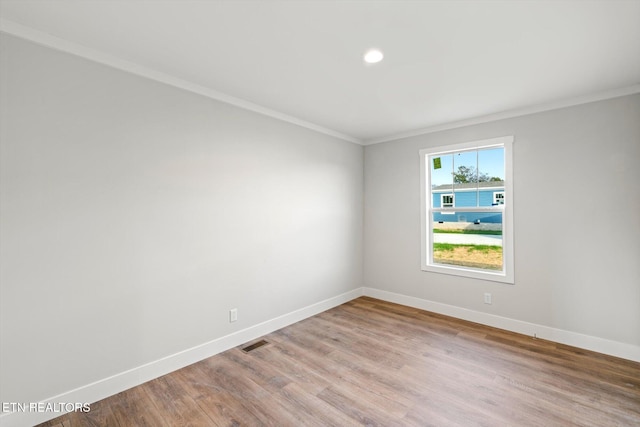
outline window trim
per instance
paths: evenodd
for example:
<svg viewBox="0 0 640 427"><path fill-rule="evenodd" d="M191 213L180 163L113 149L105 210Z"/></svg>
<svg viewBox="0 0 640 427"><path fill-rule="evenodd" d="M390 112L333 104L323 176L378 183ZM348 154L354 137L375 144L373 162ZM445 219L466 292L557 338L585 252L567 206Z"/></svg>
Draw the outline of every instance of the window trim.
<svg viewBox="0 0 640 427"><path fill-rule="evenodd" d="M510 284L514 284L514 259L513 194L513 135L501 137L423 149L419 150L420 160L421 240L421 270L426 271L493 281ZM453 152L483 149L492 147L504 147L505 167L504 187L505 199L505 205L499 205L503 215L503 260L504 270L497 272L489 270L472 269L472 268L433 263L431 245L433 224L429 219L431 212L442 212L448 208L436 208L432 206L432 202L430 165L426 159L440 154L444 155ZM456 207L456 211L481 211L486 210L495 211L495 206L488 208L481 207L465 208Z"/></svg>

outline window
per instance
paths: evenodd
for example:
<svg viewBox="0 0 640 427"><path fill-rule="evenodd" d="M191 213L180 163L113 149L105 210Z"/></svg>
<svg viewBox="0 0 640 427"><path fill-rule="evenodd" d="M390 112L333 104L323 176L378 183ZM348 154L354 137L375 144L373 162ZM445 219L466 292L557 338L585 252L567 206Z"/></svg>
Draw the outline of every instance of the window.
<svg viewBox="0 0 640 427"><path fill-rule="evenodd" d="M452 194L442 194L441 197L441 207L453 207L454 205L454 195Z"/></svg>
<svg viewBox="0 0 640 427"><path fill-rule="evenodd" d="M421 172L422 242L422 270L510 283L514 283L513 260L512 146L514 137L504 137L449 146L420 150Z"/></svg>
<svg viewBox="0 0 640 427"><path fill-rule="evenodd" d="M452 194L441 194L440 208L441 207L454 207L454 195ZM447 211L448 212L443 212L443 214L451 215L455 214L455 212L451 212Z"/></svg>

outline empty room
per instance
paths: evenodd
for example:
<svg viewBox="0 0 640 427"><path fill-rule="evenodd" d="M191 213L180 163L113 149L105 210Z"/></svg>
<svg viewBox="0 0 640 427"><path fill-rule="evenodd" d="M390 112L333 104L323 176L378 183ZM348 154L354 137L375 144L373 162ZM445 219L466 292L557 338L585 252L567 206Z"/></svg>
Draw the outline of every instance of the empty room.
<svg viewBox="0 0 640 427"><path fill-rule="evenodd" d="M0 426L93 426L640 426L640 0L552 1L0 0Z"/></svg>

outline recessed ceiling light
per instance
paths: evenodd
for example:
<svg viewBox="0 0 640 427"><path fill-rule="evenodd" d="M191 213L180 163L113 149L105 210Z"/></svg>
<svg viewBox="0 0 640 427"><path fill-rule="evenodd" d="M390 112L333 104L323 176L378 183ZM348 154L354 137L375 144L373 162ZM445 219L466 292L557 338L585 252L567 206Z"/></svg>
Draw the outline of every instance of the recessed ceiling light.
<svg viewBox="0 0 640 427"><path fill-rule="evenodd" d="M382 52L380 50L376 49L371 49L365 53L364 57L364 61L368 63L372 64L380 62L383 58L384 56Z"/></svg>

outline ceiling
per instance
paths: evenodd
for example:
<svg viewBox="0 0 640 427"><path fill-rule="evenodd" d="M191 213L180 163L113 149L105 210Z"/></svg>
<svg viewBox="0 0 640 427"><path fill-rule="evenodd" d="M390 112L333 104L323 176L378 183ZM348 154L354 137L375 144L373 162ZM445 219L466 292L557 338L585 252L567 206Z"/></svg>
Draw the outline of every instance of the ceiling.
<svg viewBox="0 0 640 427"><path fill-rule="evenodd" d="M19 0L0 0L1 30L99 60L247 108L297 123L364 145L490 115L533 107L630 87L636 92L640 81L640 1L308 1L72 0L41 1ZM366 65L361 58L370 47L380 48L386 57L380 64Z"/></svg>

